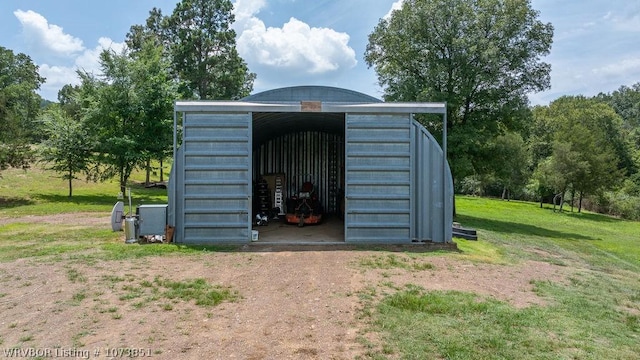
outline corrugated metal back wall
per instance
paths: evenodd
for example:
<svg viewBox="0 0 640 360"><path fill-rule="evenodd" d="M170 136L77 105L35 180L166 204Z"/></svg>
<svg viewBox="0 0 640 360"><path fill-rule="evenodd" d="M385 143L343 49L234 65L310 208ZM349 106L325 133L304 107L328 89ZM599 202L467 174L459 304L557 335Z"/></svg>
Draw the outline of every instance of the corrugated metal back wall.
<svg viewBox="0 0 640 360"><path fill-rule="evenodd" d="M315 186L320 200L328 213L335 213L338 205L337 193L342 186L341 181L344 168L344 135L313 131L306 131L282 135L270 140L254 150L253 159L254 163L253 170L253 178L257 180L262 175L281 173L286 175L285 198L295 194L305 179L311 179Z"/></svg>

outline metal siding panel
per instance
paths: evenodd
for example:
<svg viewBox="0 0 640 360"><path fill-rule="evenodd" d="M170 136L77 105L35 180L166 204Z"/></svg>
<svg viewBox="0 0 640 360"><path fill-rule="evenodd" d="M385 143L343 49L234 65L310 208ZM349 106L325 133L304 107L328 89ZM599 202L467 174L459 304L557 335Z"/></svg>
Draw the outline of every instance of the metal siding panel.
<svg viewBox="0 0 640 360"><path fill-rule="evenodd" d="M417 225L411 235L420 241L451 242L451 233L452 215L450 211L453 193L453 186L448 165L444 167L445 173L443 177L443 151L431 134L418 122L414 121L415 134L414 136L415 158L414 162L417 193L416 205L413 210L414 221ZM444 185L443 179L449 179ZM444 204L446 200L450 204Z"/></svg>
<svg viewBox="0 0 640 360"><path fill-rule="evenodd" d="M182 213L183 236L180 242L187 243L203 243L208 244L249 242L251 224L249 211L251 200L250 184L251 180L251 114L247 113L236 114L228 113L209 114L187 113L184 118L183 131L183 170L184 178L181 185L184 202Z"/></svg>
<svg viewBox="0 0 640 360"><path fill-rule="evenodd" d="M346 189L345 224L345 241L355 243L406 243L411 241L411 132L411 119L409 114L346 114L346 122L345 159L346 163L345 185Z"/></svg>

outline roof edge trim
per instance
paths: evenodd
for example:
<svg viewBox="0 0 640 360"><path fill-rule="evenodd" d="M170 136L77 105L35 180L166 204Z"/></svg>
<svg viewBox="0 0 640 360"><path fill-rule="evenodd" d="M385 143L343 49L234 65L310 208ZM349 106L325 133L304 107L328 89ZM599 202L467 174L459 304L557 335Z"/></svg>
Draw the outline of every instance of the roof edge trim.
<svg viewBox="0 0 640 360"><path fill-rule="evenodd" d="M301 102L274 103L259 103L236 101L177 101L174 106L175 112L303 112ZM376 103L350 104L330 102L322 102L320 112L327 113L429 113L443 114L446 113L446 103Z"/></svg>

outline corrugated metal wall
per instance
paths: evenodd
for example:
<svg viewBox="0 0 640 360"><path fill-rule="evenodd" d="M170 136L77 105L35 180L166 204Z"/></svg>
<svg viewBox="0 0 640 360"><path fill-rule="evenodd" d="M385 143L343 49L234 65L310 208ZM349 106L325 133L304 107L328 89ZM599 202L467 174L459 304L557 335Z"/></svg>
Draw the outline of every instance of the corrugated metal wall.
<svg viewBox="0 0 640 360"><path fill-rule="evenodd" d="M338 205L338 190L342 187L340 183L344 162L344 136L340 134L334 134L312 131L286 134L270 140L254 151L253 159L254 163L253 172L254 179L259 179L261 175L278 173L286 175L285 198L297 193L304 179L310 179L315 185L320 200L327 213L335 213Z"/></svg>
<svg viewBox="0 0 640 360"><path fill-rule="evenodd" d="M182 179L177 180L178 194L183 194L176 211L177 223L182 225L178 230L177 241L186 241L190 243L246 243L250 238L251 171L251 127L252 121L250 113L238 114L220 114L186 113L183 125L183 141L180 152L182 164Z"/></svg>
<svg viewBox="0 0 640 360"><path fill-rule="evenodd" d="M413 200L411 178L413 166L411 159L412 126L410 114L391 114L387 115L365 114L346 114L346 191L345 238L347 242L357 242L404 243L411 242L412 219L411 214Z"/></svg>
<svg viewBox="0 0 640 360"><path fill-rule="evenodd" d="M448 165L443 163L443 153L442 149L430 133L417 121L413 121L413 146L414 158L413 165L415 169L413 179L415 196L417 200L414 204L412 214L415 220L411 236L414 240L423 241L446 242L451 240L452 232L452 213L450 205L445 209L444 202L453 203L453 188L451 175Z"/></svg>
<svg viewBox="0 0 640 360"><path fill-rule="evenodd" d="M453 184L449 168L443 158L442 149L425 128L414 120L410 111L404 112L402 107L336 105L326 111L331 114L333 128L328 128L319 122L330 119L319 117L313 120L314 126L307 127L302 119L309 118L307 113L294 121L296 128L287 130L293 132L277 136L257 130L254 138L255 121L263 121L260 126L277 126L278 109L252 104L239 104L245 111L227 110L238 108L227 104L194 103L192 107L182 104L183 124L182 144L176 153L169 186L169 206L170 222L176 226L175 241L194 244L233 243L246 243L250 241L252 201L252 181L265 174L286 173L286 196L296 193L301 181L298 175L311 174L326 212L335 212L340 203L336 197L345 177L345 241L349 243L406 243L414 241L448 242L451 238ZM254 109L273 116L255 118ZM296 111L287 108L287 120ZM339 128L344 123L344 132Z"/></svg>

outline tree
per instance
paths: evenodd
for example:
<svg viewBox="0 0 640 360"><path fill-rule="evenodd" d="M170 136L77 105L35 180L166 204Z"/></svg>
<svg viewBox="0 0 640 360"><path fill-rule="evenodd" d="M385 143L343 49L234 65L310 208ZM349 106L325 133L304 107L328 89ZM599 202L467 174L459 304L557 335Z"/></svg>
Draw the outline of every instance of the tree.
<svg viewBox="0 0 640 360"><path fill-rule="evenodd" d="M66 84L59 90L57 95L58 103L63 111L70 117L79 121L81 118L81 108L77 98L80 89L81 88L77 85Z"/></svg>
<svg viewBox="0 0 640 360"><path fill-rule="evenodd" d="M616 153L616 144L622 141L621 120L611 107L597 100L587 98L580 96L571 97L566 96L558 99L551 103L548 109L537 111L546 117L545 121L553 131L553 145L551 151L551 155L546 162L540 162L547 167L547 172L553 172L561 179L553 184L546 183L562 193L570 189L573 193L579 192L581 201L584 194L594 194L601 190L613 188L618 183L620 178L619 159ZM580 201L579 211L582 209Z"/></svg>
<svg viewBox="0 0 640 360"><path fill-rule="evenodd" d="M249 72L247 65L237 52L235 40L237 34L229 27L235 19L232 12L233 6L230 0L181 0L170 16L164 17L159 9L153 8L144 26L138 25L133 26L127 36L127 43L134 49L139 49L144 42L150 39L167 48L173 74L181 86L180 91L184 98L213 99L238 99L250 94L256 75Z"/></svg>
<svg viewBox="0 0 640 360"><path fill-rule="evenodd" d="M82 109L83 121L93 134L97 135L96 155L90 175L95 180L104 180L118 175L121 191L124 192L133 169L146 165L148 170L151 159L164 160L172 146L172 124L173 102L176 97L175 83L171 81L167 62L162 56L162 49L151 41L147 41L134 53L123 52L119 54L109 50L103 51L100 56L102 74L100 78L84 72L79 73L82 83L73 102Z"/></svg>
<svg viewBox="0 0 640 360"><path fill-rule="evenodd" d="M153 40L147 40L138 51L132 54L132 79L135 85L135 91L142 110L141 117L141 124L138 141L142 143L142 150L146 160L146 183L149 184L150 172L150 159L156 159L160 161L160 181L163 181L163 161L173 148L173 102L178 96L175 84L170 78L168 61L162 57L162 47L158 46Z"/></svg>
<svg viewBox="0 0 640 360"><path fill-rule="evenodd" d="M45 80L38 73L38 68L27 55L20 53L16 55L10 50L0 46L0 130L0 171L9 167L21 167L26 168L33 159L29 143L37 133L33 131L36 119L39 111L41 98L36 92Z"/></svg>
<svg viewBox="0 0 640 360"><path fill-rule="evenodd" d="M569 188L575 188L575 184L582 175L588 172L589 165L582 157L580 153L572 149L571 143L555 141L553 145L553 151L551 156L539 164L534 176L543 187L553 189L554 195L560 199L560 211L562 211L564 201L564 197ZM554 209L556 204L554 197Z"/></svg>
<svg viewBox="0 0 640 360"><path fill-rule="evenodd" d="M494 177L503 188L502 195L503 200L510 197L510 192L517 188L522 188L527 181L528 169L526 145L520 134L509 132L499 136L488 146L493 154L491 157L493 166L492 172Z"/></svg>
<svg viewBox="0 0 640 360"><path fill-rule="evenodd" d="M56 104L49 107L42 117L46 139L41 145L41 150L40 152L41 160L49 165L48 169L62 174L61 178L68 181L69 197L72 197L73 191L72 181L77 179L77 174L87 172L94 147L93 141L82 123L78 122L67 115L62 109L60 105Z"/></svg>
<svg viewBox="0 0 640 360"><path fill-rule="evenodd" d="M485 0L406 0L400 10L394 11L389 19L382 19L370 35L365 57L367 64L375 68L380 85L384 88L385 99L395 101L447 101L449 154L454 180L476 172L475 163L483 161L477 150L504 130L518 130L529 115L527 94L550 88L550 65L540 60L541 56L549 54L553 32L552 25L538 21L538 12L532 9L529 1ZM436 134L440 132L436 126L425 123Z"/></svg>
<svg viewBox="0 0 640 360"><path fill-rule="evenodd" d="M89 131L97 136L96 153L90 175L95 180L106 180L118 175L121 192L125 192L129 177L134 169L143 163L144 157L142 145L135 133L141 128L142 118L141 114L143 110L138 101L131 75L131 61L126 53L117 54L111 50L104 50L100 56L100 60L102 75L99 79L95 75L80 71L79 75L82 82L79 93L79 98L83 111L83 120Z"/></svg>
<svg viewBox="0 0 640 360"><path fill-rule="evenodd" d="M132 25L126 36L126 43L129 49L134 53L140 50L150 42L163 49L169 49L169 36L166 29L166 24L167 18L162 15L161 9L155 7L149 12L149 16L146 21L145 25Z"/></svg>
<svg viewBox="0 0 640 360"><path fill-rule="evenodd" d="M620 166L625 169L626 175L634 175L640 171L640 83L637 83L630 87L622 86L617 90L610 94L599 94L596 98L611 106L622 119L623 123L622 125L626 140L626 144L616 144L616 152L620 159Z"/></svg>

